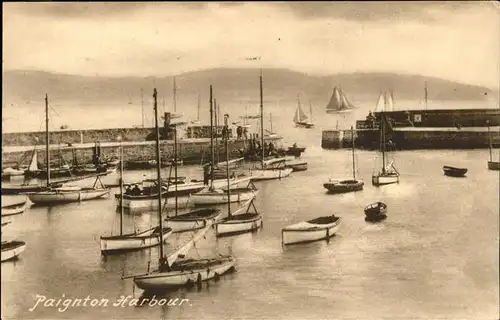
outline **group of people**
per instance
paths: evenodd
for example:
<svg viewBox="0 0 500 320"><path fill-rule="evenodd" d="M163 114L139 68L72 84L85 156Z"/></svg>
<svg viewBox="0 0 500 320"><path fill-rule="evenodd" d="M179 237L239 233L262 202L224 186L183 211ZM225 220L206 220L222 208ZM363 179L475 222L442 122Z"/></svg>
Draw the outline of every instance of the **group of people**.
<svg viewBox="0 0 500 320"><path fill-rule="evenodd" d="M244 139L248 139L248 131L246 127L238 126L236 131L237 133L237 139L240 140L244 138Z"/></svg>
<svg viewBox="0 0 500 320"><path fill-rule="evenodd" d="M142 191L141 190L138 186L139 185L134 185L132 189L130 186L127 186L124 193L128 195L141 195Z"/></svg>

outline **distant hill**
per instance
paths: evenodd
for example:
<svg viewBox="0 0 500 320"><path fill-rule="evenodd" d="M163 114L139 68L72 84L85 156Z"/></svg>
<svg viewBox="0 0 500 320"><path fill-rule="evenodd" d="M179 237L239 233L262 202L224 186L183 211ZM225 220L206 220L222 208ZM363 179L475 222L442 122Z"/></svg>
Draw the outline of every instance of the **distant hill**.
<svg viewBox="0 0 500 320"><path fill-rule="evenodd" d="M340 85L347 96L353 102L370 99L375 100L381 91L392 89L396 100L424 100L424 84L427 80L428 100L477 100L498 99L498 93L484 87L463 84L447 80L416 75L403 75L387 73L362 73L340 74L328 76L315 76L284 69L263 69L264 95L266 101L295 101L298 93L304 101L311 100L317 105L327 104L334 85ZM117 78L96 76L97 77L58 74L39 71L5 71L3 75L2 91L4 104L16 104L43 100L45 93L49 94L52 101L84 101L90 103L107 102L140 104L141 95L139 90L144 89L144 102L150 101L153 87L158 89L161 104L163 98L169 107L172 102L173 77L121 77ZM208 100L209 84L213 85L215 95L220 104L256 104L259 100L259 69L224 69L220 68L189 72L176 76L178 104L196 104L200 93L203 106Z"/></svg>

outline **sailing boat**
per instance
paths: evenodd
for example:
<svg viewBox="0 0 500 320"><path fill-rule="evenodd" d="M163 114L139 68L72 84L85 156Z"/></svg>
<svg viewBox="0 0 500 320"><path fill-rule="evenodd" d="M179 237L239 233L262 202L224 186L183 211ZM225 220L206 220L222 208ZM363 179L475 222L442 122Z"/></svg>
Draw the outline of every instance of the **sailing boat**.
<svg viewBox="0 0 500 320"><path fill-rule="evenodd" d="M230 193L221 189L209 188L197 193L191 195L191 202L195 205L221 204L229 202L241 202L253 199L258 194L259 190L249 181L248 187L240 188L231 188L230 180L229 159L229 155L227 150L228 130L227 120L229 116L226 114L224 117L225 125L224 130L224 134L226 149L226 161L228 165L225 166L227 183L227 189L231 191ZM241 180L250 180L250 177Z"/></svg>
<svg viewBox="0 0 500 320"><path fill-rule="evenodd" d="M100 236L100 243L101 253L105 254L125 251L142 249L155 246L160 243L160 230L164 241L168 236L172 234L172 228L167 227L160 229L159 225L143 231L135 231L131 233L123 234L123 213L124 207L120 205L120 234L113 236ZM120 149L121 158L120 165L120 194L123 194L123 146Z"/></svg>
<svg viewBox="0 0 500 320"><path fill-rule="evenodd" d="M308 121L308 118L301 108L300 100L298 96L297 97L297 101L298 103L297 108L295 112L293 120L296 126L296 127L305 128L313 128L314 124Z"/></svg>
<svg viewBox="0 0 500 320"><path fill-rule="evenodd" d="M388 96L387 92L381 93L377 102L375 109L375 111L380 110L381 112L394 111L394 99L392 89L389 94Z"/></svg>
<svg viewBox="0 0 500 320"><path fill-rule="evenodd" d="M200 121L200 107L201 109L200 100L200 94L198 94L197 112L197 116L196 120L190 121L191 124L198 124L202 123Z"/></svg>
<svg viewBox="0 0 500 320"><path fill-rule="evenodd" d="M382 153L382 166L381 171L376 174L374 173L372 176L372 184L375 186L385 185L395 183L399 183L399 174L392 162L386 165L386 132L388 124L387 118L383 112L381 112L380 138L380 145Z"/></svg>
<svg viewBox="0 0 500 320"><path fill-rule="evenodd" d="M263 108L263 96L262 73L260 76L260 105L261 113L260 111L261 120L260 118L261 140L261 160L260 168L251 170L250 172L251 180L260 180L279 179L284 178L290 175L293 170L292 168L286 167L286 163L285 159L280 159L277 161L273 159L265 161L264 139Z"/></svg>
<svg viewBox="0 0 500 320"><path fill-rule="evenodd" d="M488 162L488 169L491 170L500 170L500 162L498 161L493 161L492 150L492 142L490 129L489 122L488 120L488 126L489 144L489 149L490 159Z"/></svg>
<svg viewBox="0 0 500 320"><path fill-rule="evenodd" d="M208 220L214 222L220 218L221 214L220 210L212 208L208 208L192 211L179 215L178 214L177 199L177 195L176 197L175 216L166 218L166 223L176 232L180 232L198 229L205 227ZM177 130L176 126L173 127L174 137L174 158L177 159ZM212 101L212 88L210 85L210 101ZM175 164L175 174L177 179L177 167ZM212 163L214 163L214 153L212 152ZM212 103L210 103L210 110L212 114L212 110ZM211 181L212 185L211 190L213 190L213 178ZM213 151L213 143L212 145L212 149Z"/></svg>
<svg viewBox="0 0 500 320"><path fill-rule="evenodd" d="M201 282L216 278L234 269L236 261L231 255L220 255L216 258L200 259L187 259L177 260L185 256L198 240L200 240L213 225L210 221L204 228L199 231L187 242L165 258L163 256L163 246L160 246L160 256L158 269L145 274L122 277L124 279L132 277L135 284L141 289L152 292L162 291L197 284L201 284Z"/></svg>
<svg viewBox="0 0 500 320"><path fill-rule="evenodd" d="M176 91L177 93L176 80L174 75L173 80L173 111L170 116L173 119L180 118L184 115L181 113L177 113L176 110Z"/></svg>
<svg viewBox="0 0 500 320"><path fill-rule="evenodd" d="M326 112L329 113L335 113L348 112L355 108L354 107L349 101L344 94L341 89L336 86L335 86L333 90L333 92L329 102L326 108Z"/></svg>
<svg viewBox="0 0 500 320"><path fill-rule="evenodd" d="M90 188L86 187L82 188L78 187L64 186L53 188L51 188L51 175L50 162L49 139L49 132L48 125L49 121L48 114L48 97L47 93L45 98L46 112L46 161L47 171L46 169L47 177L47 189L38 192L28 193L28 196L31 201L36 204L47 204L73 202L95 199L109 195L110 189L105 187L100 180L99 175L97 175L94 185ZM100 188L96 187L98 182L100 183Z"/></svg>
<svg viewBox="0 0 500 320"><path fill-rule="evenodd" d="M351 127L352 155L352 168L353 178L349 180L332 180L331 178L329 182L323 184L324 188L326 188L329 193L343 193L363 190L364 181L360 180L357 180L356 177L355 151L354 140L354 132L353 127Z"/></svg>
<svg viewBox="0 0 500 320"><path fill-rule="evenodd" d="M227 184L227 193L226 200L228 207L228 216L218 223L216 225L216 235L219 236L236 234L248 232L256 230L262 226L262 216L257 211L253 202L256 196L256 193L251 195L251 198L239 209L233 213L231 213L231 195L236 190L231 190L228 173ZM229 160L228 135L228 116L226 113L224 120L226 129L225 132L225 143L226 159ZM249 213L250 205L252 205L255 211L254 213ZM227 165L226 169L229 173L229 168Z"/></svg>
<svg viewBox="0 0 500 320"><path fill-rule="evenodd" d="M202 282L219 276L234 268L235 262L233 256L220 256L216 258L199 260L188 259L177 262L176 260L185 256L197 240L204 236L207 231L212 227L212 222L205 220L205 227L201 230L190 240L165 258L163 251L163 234L160 232L159 260L158 269L144 274L125 277L121 279L132 277L135 284L140 288L147 291L165 290L173 287L177 287ZM161 194L161 176L159 146L159 131L157 121L157 116L156 89L154 91L155 107L157 163L158 187L158 194ZM162 229L162 222L161 197L158 197L158 210L157 210L160 229Z"/></svg>

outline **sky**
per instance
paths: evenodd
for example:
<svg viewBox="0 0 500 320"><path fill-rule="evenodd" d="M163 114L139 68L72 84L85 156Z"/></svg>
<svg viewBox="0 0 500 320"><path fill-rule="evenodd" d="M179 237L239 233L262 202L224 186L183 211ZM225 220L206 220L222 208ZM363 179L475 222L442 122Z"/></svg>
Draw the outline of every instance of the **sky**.
<svg viewBox="0 0 500 320"><path fill-rule="evenodd" d="M203 69L221 67L285 68L314 75L357 72L390 72L438 77L459 82L498 88L500 79L500 6L494 2L406 2L249 2L227 3L222 2L148 3L87 3L83 2L65 3L50 2L38 3L3 3L3 70L40 70L52 72L83 75L120 76L162 76Z"/></svg>

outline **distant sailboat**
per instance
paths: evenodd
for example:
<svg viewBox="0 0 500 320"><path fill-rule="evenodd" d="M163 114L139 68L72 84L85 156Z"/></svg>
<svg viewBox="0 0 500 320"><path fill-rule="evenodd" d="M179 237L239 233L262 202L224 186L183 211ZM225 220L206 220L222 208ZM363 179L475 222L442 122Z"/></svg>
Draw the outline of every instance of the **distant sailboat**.
<svg viewBox="0 0 500 320"><path fill-rule="evenodd" d="M399 183L399 173L394 166L392 161L386 165L386 133L389 126L388 121L384 113L381 114L380 137L380 146L382 154L382 166L381 171L376 174L374 173L372 176L372 185L377 186L395 183Z"/></svg>
<svg viewBox="0 0 500 320"><path fill-rule="evenodd" d="M328 104L326 108L326 112L329 113L333 113L348 112L355 108L349 101L344 94L341 89L336 86L335 85L332 95Z"/></svg>
<svg viewBox="0 0 500 320"><path fill-rule="evenodd" d="M176 95L177 89L176 84L176 80L174 75L173 80L173 111L170 116L172 120L173 119L181 118L184 115L181 113L177 113L176 108L176 99L177 101Z"/></svg>
<svg viewBox="0 0 500 320"><path fill-rule="evenodd" d="M313 128L314 124L307 120L309 119L306 114L302 110L299 97L297 97L297 101L298 103L297 108L295 112L293 120L296 126L296 127L305 128Z"/></svg>
<svg viewBox="0 0 500 320"><path fill-rule="evenodd" d="M375 111L387 112L388 111L394 111L394 99L392 89L388 95L387 92L381 93L378 99L377 104L375 108Z"/></svg>

